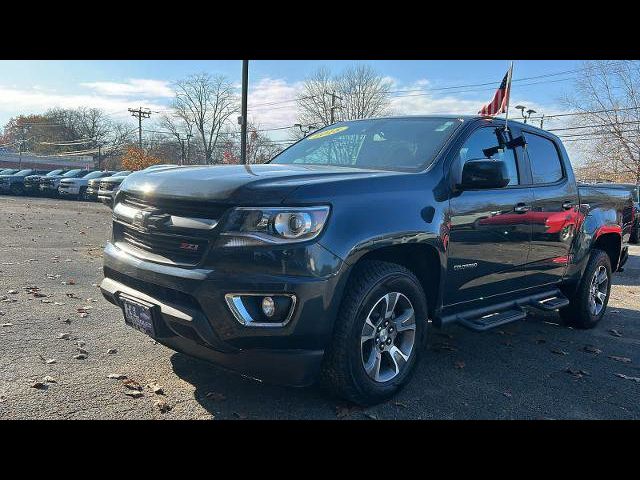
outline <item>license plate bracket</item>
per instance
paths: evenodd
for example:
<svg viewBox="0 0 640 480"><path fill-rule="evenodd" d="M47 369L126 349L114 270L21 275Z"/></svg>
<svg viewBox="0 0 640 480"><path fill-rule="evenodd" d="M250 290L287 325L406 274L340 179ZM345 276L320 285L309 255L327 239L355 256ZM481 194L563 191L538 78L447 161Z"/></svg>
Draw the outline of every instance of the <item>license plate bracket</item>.
<svg viewBox="0 0 640 480"><path fill-rule="evenodd" d="M155 306L147 302L124 295L120 295L120 298L124 315L125 323L135 329L152 337L156 336L154 317Z"/></svg>

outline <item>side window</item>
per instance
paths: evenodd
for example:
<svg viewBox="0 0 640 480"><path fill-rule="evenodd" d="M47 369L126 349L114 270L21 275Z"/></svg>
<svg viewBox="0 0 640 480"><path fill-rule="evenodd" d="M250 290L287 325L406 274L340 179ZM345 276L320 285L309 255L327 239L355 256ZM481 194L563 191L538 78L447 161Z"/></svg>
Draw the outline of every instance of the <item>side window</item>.
<svg viewBox="0 0 640 480"><path fill-rule="evenodd" d="M535 184L553 183L559 180L563 177L563 171L560 157L556 148L553 142L536 134L526 133L525 136L527 144L526 149L530 161L534 185Z"/></svg>
<svg viewBox="0 0 640 480"><path fill-rule="evenodd" d="M509 185L518 185L519 181L516 157L513 148L508 148L501 144L498 134L501 133L495 127L484 127L473 132L460 149L459 154L462 162L478 159L487 158L504 161L507 166L510 180Z"/></svg>

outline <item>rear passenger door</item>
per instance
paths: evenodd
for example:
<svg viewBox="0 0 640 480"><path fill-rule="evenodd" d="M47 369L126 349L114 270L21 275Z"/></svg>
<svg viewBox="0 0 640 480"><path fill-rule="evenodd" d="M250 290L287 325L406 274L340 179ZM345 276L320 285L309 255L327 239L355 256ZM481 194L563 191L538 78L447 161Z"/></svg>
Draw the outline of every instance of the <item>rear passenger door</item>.
<svg viewBox="0 0 640 480"><path fill-rule="evenodd" d="M540 132L524 131L526 143L525 150L532 178L534 201L530 218L532 225L532 239L526 269L527 273L526 282L531 286L538 286L560 282L567 268L571 246L577 227L581 222L579 215L579 204L577 186L573 177L569 178L569 174L563 164L561 151L553 140Z"/></svg>

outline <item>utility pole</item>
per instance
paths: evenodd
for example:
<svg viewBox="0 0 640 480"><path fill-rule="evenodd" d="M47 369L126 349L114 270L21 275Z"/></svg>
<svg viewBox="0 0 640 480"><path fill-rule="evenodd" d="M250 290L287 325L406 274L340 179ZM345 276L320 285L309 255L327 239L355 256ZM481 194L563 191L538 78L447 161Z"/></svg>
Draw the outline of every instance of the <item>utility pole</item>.
<svg viewBox="0 0 640 480"><path fill-rule="evenodd" d="M186 155L185 154L186 160L186 164L188 165L190 164L189 160L190 146L190 139L193 135L190 133L186 135L187 144Z"/></svg>
<svg viewBox="0 0 640 480"><path fill-rule="evenodd" d="M241 123L241 163L246 165L247 130L247 107L248 73L248 60L243 60L242 69L242 92L241 115L239 119Z"/></svg>
<svg viewBox="0 0 640 480"><path fill-rule="evenodd" d="M343 100L343 98L336 95L335 91L331 91L333 92L326 92L324 93L331 96L330 119L330 123L333 124L335 121L335 111L337 108L341 108L336 105L336 99L341 100Z"/></svg>
<svg viewBox="0 0 640 480"><path fill-rule="evenodd" d="M150 118L151 113L148 109L144 109L140 106L137 110L130 108L127 110L132 113L132 116L138 118L139 128L139 147L142 151L142 118Z"/></svg>

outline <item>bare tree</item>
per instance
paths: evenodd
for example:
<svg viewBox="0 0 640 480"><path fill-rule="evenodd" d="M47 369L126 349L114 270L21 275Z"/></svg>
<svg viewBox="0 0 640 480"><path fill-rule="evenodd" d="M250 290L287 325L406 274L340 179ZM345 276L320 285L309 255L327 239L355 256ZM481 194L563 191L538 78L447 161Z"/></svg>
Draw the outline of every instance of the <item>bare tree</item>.
<svg viewBox="0 0 640 480"><path fill-rule="evenodd" d="M590 140L585 151L586 165L593 176L607 176L619 180L632 180L640 185L640 61L590 61L584 63L584 71L577 77L572 94L564 99L566 105L583 114L573 117L572 125L579 128L574 131L587 135Z"/></svg>
<svg viewBox="0 0 640 480"><path fill-rule="evenodd" d="M332 93L339 97L334 106L334 116L336 121L375 117L387 114L389 110L391 83L379 74L369 65L353 65L334 77L326 66L318 69L304 81L302 90L297 99L297 104L299 111L298 119L301 124L308 125L326 126L331 123Z"/></svg>
<svg viewBox="0 0 640 480"><path fill-rule="evenodd" d="M206 73L201 73L176 82L175 86L176 96L173 105L176 115L193 128L203 150L205 163L212 163L213 154L220 140L221 131L232 115L238 111L238 99L233 90L232 84L223 75L213 76Z"/></svg>

